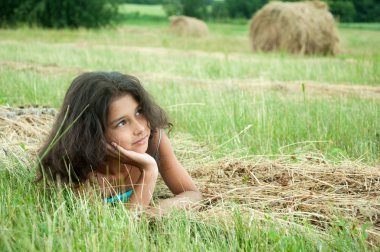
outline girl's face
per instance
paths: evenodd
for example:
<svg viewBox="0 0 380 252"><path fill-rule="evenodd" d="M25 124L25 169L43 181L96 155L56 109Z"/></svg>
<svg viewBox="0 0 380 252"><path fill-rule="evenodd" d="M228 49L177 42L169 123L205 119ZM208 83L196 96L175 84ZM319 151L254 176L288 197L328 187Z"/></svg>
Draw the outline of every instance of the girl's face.
<svg viewBox="0 0 380 252"><path fill-rule="evenodd" d="M127 94L122 96L117 97L112 100L109 109L107 124L105 132L105 136L107 143L115 142L126 149L140 153L145 153L147 149L150 133L150 129L148 126L148 122L140 110L139 105L131 94Z"/></svg>

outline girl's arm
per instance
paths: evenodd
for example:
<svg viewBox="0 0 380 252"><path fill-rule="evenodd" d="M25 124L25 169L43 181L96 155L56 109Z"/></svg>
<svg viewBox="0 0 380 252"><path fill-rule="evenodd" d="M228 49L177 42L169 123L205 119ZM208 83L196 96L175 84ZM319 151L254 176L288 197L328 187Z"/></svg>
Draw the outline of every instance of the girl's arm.
<svg viewBox="0 0 380 252"><path fill-rule="evenodd" d="M150 169L145 169L141 170L141 174L136 184L133 188L133 193L128 201L128 204L139 206L140 206L144 208L148 206L150 204L156 184L158 173L158 171L157 166Z"/></svg>
<svg viewBox="0 0 380 252"><path fill-rule="evenodd" d="M120 146L113 142L113 147L107 144L107 148L110 154L114 156L119 156L128 163L137 167L140 169L141 174L137 182L133 188L133 193L128 202L129 204L145 208L150 204L156 184L158 173L158 169L157 164L153 157L146 153L141 154L133 151L129 151Z"/></svg>
<svg viewBox="0 0 380 252"><path fill-rule="evenodd" d="M203 197L201 193L197 188L194 182L191 177L177 159L173 151L173 149L169 139L162 129L162 135L161 142L159 148L159 171L165 183L175 196L175 197L168 199L160 201L158 207L162 210L174 207L175 208L182 208L187 209L194 203L201 201ZM158 134L155 134L155 142L157 142Z"/></svg>

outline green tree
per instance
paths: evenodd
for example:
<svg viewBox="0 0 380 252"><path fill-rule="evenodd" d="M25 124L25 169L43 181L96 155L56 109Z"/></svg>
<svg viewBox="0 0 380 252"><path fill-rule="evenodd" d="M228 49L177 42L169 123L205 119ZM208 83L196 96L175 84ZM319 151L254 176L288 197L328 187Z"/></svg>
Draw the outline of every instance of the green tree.
<svg viewBox="0 0 380 252"><path fill-rule="evenodd" d="M225 0L225 3L230 17L233 18L251 18L253 14L269 1L267 0L248 0L250 1L244 0Z"/></svg>
<svg viewBox="0 0 380 252"><path fill-rule="evenodd" d="M207 14L207 10L206 9L208 2L207 0L164 0L163 3L163 7L165 11L168 16L175 15L183 15L200 18L206 18Z"/></svg>
<svg viewBox="0 0 380 252"><path fill-rule="evenodd" d="M11 18L6 17L1 20L1 25L25 22L34 25L51 28L62 28L66 27L75 28L81 27L94 28L103 26L108 24L117 18L117 0L62 0L58 1L54 0L20 0L14 5L9 4L13 1L7 1L8 10L12 9L12 13Z"/></svg>
<svg viewBox="0 0 380 252"><path fill-rule="evenodd" d="M164 2L161 0L120 0L120 3L126 3L141 4L154 5L161 4Z"/></svg>
<svg viewBox="0 0 380 252"><path fill-rule="evenodd" d="M355 20L356 11L353 2L350 0L340 0L336 1L330 1L328 2L330 11L331 11L335 18L343 22L351 22Z"/></svg>
<svg viewBox="0 0 380 252"><path fill-rule="evenodd" d="M380 1L378 0L353 0L353 3L355 7L356 11L355 21L360 22L379 22L380 20Z"/></svg>
<svg viewBox="0 0 380 252"><path fill-rule="evenodd" d="M207 1L205 0L182 0L183 8L183 14L187 16L195 17L200 18L206 18L207 13L206 9L207 5Z"/></svg>
<svg viewBox="0 0 380 252"><path fill-rule="evenodd" d="M17 21L16 17L15 16L17 8L20 4L20 1L18 0L1 0L0 3L0 24L1 26L8 25L14 25Z"/></svg>
<svg viewBox="0 0 380 252"><path fill-rule="evenodd" d="M228 17L229 17L229 13L226 5L225 2L221 1L213 1L211 4L211 14L212 18L217 19L224 19Z"/></svg>
<svg viewBox="0 0 380 252"><path fill-rule="evenodd" d="M163 0L163 8L167 16L178 15L182 15L183 13L183 5L180 0Z"/></svg>

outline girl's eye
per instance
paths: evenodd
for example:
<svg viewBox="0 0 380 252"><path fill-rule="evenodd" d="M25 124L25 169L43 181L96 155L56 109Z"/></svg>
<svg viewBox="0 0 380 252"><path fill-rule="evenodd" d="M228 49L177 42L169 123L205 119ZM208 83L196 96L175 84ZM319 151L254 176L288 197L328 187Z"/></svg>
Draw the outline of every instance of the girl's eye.
<svg viewBox="0 0 380 252"><path fill-rule="evenodd" d="M128 124L129 123L125 120L120 121L119 123L117 123L116 127L119 127L117 128L122 127Z"/></svg>

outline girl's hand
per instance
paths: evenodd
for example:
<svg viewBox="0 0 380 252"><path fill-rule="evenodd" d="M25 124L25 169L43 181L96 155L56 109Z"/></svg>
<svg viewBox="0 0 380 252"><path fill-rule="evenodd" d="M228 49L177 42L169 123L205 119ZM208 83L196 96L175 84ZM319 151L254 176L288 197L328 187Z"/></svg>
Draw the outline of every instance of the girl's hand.
<svg viewBox="0 0 380 252"><path fill-rule="evenodd" d="M133 151L126 150L126 149L119 145L113 142L112 141L112 145L107 143L107 153L111 156L115 158L120 159L121 162L135 166L141 170L141 171L156 170L157 168L157 164L154 158L148 154L146 153L140 153Z"/></svg>

